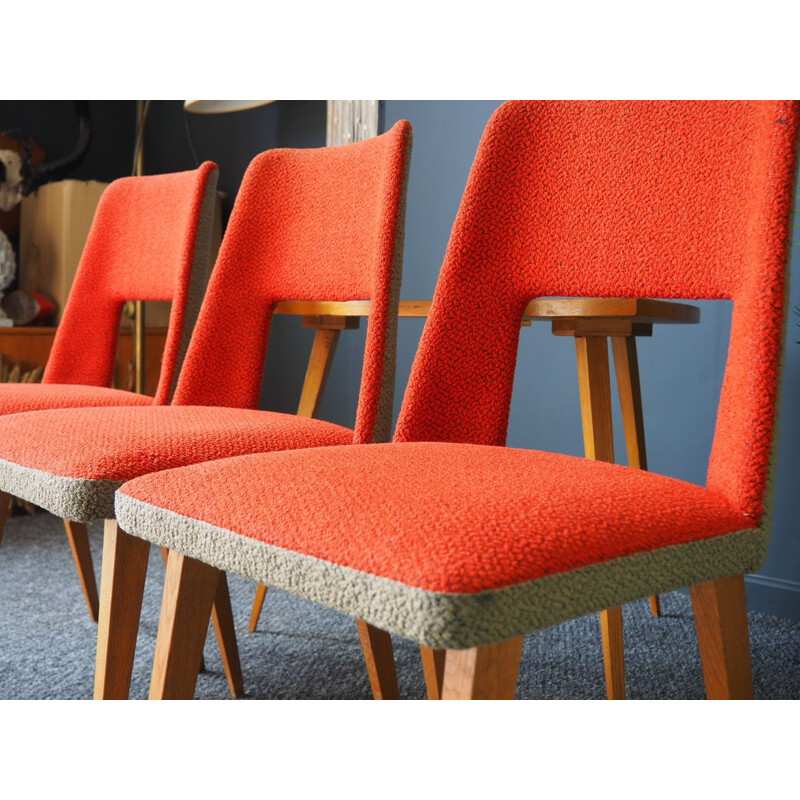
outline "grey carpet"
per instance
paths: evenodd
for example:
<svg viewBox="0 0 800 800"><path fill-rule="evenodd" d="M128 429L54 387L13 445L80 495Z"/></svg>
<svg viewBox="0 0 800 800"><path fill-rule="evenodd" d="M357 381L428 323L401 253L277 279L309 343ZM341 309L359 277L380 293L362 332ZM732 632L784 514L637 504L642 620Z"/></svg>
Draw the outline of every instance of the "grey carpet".
<svg viewBox="0 0 800 800"><path fill-rule="evenodd" d="M96 627L89 619L61 521L41 512L32 517L16 516L9 520L0 551L0 699L91 698ZM371 695L353 620L282 592L269 591L258 632L245 632L255 584L231 575L230 586L248 698L368 699ZM663 598L664 617L653 620L646 600L626 606L625 623L628 694L630 698L674 699L703 697L702 676L689 599L684 593L670 593ZM517 697L529 699L600 699L605 694L599 628L596 617L589 616L530 635L526 640ZM756 697L764 699L800 699L800 624L760 614L749 614ZM158 551L151 554L131 696L139 699L147 696L164 572ZM418 650L410 641L394 638L401 697L423 699L425 695ZM229 697L214 637L210 634L205 648L206 672L199 677L197 698L224 699ZM102 526L94 525L89 530L98 578L101 558Z"/></svg>

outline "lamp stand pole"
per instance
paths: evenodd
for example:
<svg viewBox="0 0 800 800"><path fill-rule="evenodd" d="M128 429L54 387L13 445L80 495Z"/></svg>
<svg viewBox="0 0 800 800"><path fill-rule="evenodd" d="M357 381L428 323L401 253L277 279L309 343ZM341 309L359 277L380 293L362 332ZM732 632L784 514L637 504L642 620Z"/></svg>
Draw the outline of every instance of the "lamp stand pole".
<svg viewBox="0 0 800 800"><path fill-rule="evenodd" d="M144 394L146 389L145 382L145 308L143 300L134 300L134 370L135 380L134 389L136 393ZM139 176L143 175L144 143L144 138L146 123L151 101L137 100L137 114L136 137L133 168L133 176Z"/></svg>

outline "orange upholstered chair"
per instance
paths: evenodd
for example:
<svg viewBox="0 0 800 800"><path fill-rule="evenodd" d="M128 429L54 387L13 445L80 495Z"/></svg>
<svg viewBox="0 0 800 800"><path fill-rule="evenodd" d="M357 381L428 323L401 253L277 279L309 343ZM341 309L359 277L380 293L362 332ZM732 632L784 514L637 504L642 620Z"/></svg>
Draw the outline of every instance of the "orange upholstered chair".
<svg viewBox="0 0 800 800"><path fill-rule="evenodd" d="M763 564L768 542L769 477L785 309L785 274L799 106L788 102L512 102L500 107L487 126L464 194L402 408L394 443L245 456L150 475L125 484L117 493L117 518L129 533L171 548L151 697L192 696L204 624L221 570L231 570L311 599L432 648L445 649L444 697L512 697L524 633L655 593L691 585L708 697L749 697L752 693L743 576ZM734 305L730 348L708 477L705 487L621 466L562 455L504 448L521 316L530 298L545 296L730 298ZM372 667L391 669L390 659L376 658Z"/></svg>
<svg viewBox="0 0 800 800"><path fill-rule="evenodd" d="M383 136L341 147L298 150L272 150L255 157L244 176L170 406L126 409L74 409L16 416L13 439L0 430L0 487L65 517L84 521L106 518L95 691L98 697L127 697L129 686L149 545L119 529L114 520L114 489L126 480L154 471L244 453L389 440L394 376L394 350L401 266L406 179L411 141L411 125L401 121ZM355 431L316 419L256 410L273 308L283 300L365 300L372 300ZM226 585L217 601L217 610L232 624ZM234 638L228 642L229 681L238 664ZM57 428L58 440L43 434Z"/></svg>
<svg viewBox="0 0 800 800"><path fill-rule="evenodd" d="M217 179L217 166L208 161L196 170L181 173L119 179L110 184L101 198L54 342L41 384L0 384L0 416L38 410L108 406L151 406L169 402L206 285ZM171 315L155 398L111 388L122 306L128 300L172 300ZM97 620L98 598L86 526L65 518L65 525L92 619ZM0 540L9 508L9 498L0 496ZM57 427L42 435L57 443L61 439ZM6 438L15 438L14 420L9 418Z"/></svg>

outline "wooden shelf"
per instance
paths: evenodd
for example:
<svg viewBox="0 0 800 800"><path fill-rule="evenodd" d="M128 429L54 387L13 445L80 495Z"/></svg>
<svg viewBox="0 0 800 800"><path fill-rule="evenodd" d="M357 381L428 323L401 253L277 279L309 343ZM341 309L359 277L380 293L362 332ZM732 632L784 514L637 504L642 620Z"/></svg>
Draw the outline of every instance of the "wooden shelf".
<svg viewBox="0 0 800 800"><path fill-rule="evenodd" d="M48 360L57 328L53 326L27 326L25 327L0 327L0 354L7 360L13 363L18 363L23 371L27 371L37 366L45 366ZM145 389L147 394L154 395L157 387L167 328L162 327L153 327L146 330L145 348L146 352L146 374ZM114 387L126 389L131 371L131 362L133 355L133 340L131 327L127 325L120 329L114 376Z"/></svg>

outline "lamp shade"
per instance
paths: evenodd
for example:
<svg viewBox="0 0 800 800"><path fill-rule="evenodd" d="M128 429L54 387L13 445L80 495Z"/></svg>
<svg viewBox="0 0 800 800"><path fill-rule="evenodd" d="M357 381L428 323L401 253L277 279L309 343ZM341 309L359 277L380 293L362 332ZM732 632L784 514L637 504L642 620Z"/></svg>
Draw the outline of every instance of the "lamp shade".
<svg viewBox="0 0 800 800"><path fill-rule="evenodd" d="M245 110L254 108L275 102L274 100L186 100L184 103L184 110L189 113L208 114L218 114Z"/></svg>

